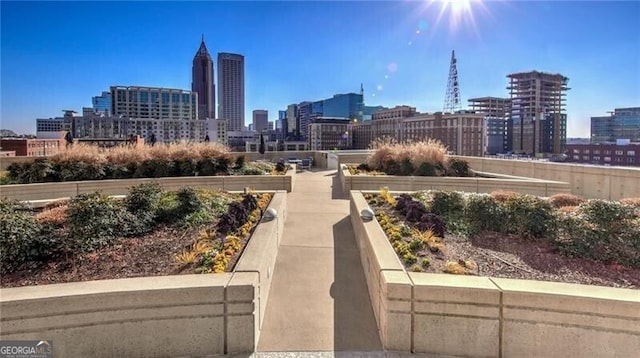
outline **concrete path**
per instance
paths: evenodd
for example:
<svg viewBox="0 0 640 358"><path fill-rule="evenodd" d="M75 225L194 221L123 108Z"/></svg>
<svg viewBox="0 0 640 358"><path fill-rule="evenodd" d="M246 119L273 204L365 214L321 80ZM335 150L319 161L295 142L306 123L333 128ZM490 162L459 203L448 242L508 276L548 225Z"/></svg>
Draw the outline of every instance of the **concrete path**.
<svg viewBox="0 0 640 358"><path fill-rule="evenodd" d="M283 236L276 263L261 334L258 344L257 352L381 352L382 348L349 216L349 200L342 193L336 171L314 171L300 171L296 174L293 191L287 195L288 212L284 227Z"/></svg>

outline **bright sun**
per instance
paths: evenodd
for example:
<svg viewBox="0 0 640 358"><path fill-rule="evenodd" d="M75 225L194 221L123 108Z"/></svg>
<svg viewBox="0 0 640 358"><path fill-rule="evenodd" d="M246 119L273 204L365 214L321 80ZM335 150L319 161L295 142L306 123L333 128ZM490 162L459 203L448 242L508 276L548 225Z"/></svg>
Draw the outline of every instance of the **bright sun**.
<svg viewBox="0 0 640 358"><path fill-rule="evenodd" d="M457 14L461 13L462 12L469 12L471 9L471 0L443 0L443 6L445 9L448 5L451 9L452 13Z"/></svg>
<svg viewBox="0 0 640 358"><path fill-rule="evenodd" d="M467 23L475 29L475 20L473 14L473 5L477 5L482 6L482 0L428 0L427 5L428 6L440 4L439 12L436 23L439 23L448 12L448 23L451 31L456 31L461 23Z"/></svg>

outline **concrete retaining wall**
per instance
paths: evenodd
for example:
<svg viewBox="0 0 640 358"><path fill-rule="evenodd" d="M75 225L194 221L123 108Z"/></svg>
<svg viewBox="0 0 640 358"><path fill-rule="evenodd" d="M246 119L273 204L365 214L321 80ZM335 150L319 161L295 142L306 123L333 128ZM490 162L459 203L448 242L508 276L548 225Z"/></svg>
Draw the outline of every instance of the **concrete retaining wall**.
<svg viewBox="0 0 640 358"><path fill-rule="evenodd" d="M377 221L363 222L359 214L367 205L360 191L351 191L351 220L361 254L362 262L384 349L393 351L474 357L635 357L640 350L640 291L636 290L572 284L466 276L406 272Z"/></svg>
<svg viewBox="0 0 640 358"><path fill-rule="evenodd" d="M107 195L124 195L128 193L130 187L147 182L158 182L166 190L177 190L183 187L189 187L201 189L217 189L225 191L240 191L248 187L258 191L267 190L283 190L289 192L293 189L293 178L296 170L288 170L284 176L263 176L259 175L237 176L176 177L106 180L48 183L6 185L0 186L0 197L25 201L32 200L42 200L74 197L80 194L99 191Z"/></svg>
<svg viewBox="0 0 640 358"><path fill-rule="evenodd" d="M613 200L618 200L623 198L640 197L640 168L630 167L614 167L550 162L534 160L520 160L474 157L453 156L468 161L472 169L478 171L532 178L569 183L570 193L589 199L594 198ZM359 153L339 153L339 160L340 164L349 163L364 163L368 155L367 151Z"/></svg>
<svg viewBox="0 0 640 358"><path fill-rule="evenodd" d="M348 169L344 168L338 171L344 192L348 192L352 190L371 190L376 191L383 187L387 187L392 191L446 190L485 193L490 193L494 191L510 191L546 197L559 193L570 193L569 184L561 182L521 178L491 178L471 177L467 178L461 177L432 177L410 176L379 176L351 175Z"/></svg>
<svg viewBox="0 0 640 358"><path fill-rule="evenodd" d="M530 160L515 160L469 157L459 157L469 162L471 167L477 170L491 172L565 182L569 183L572 194L588 198L597 198L611 200L617 200L630 197L640 197L640 168L624 167L612 167L559 163Z"/></svg>
<svg viewBox="0 0 640 358"><path fill-rule="evenodd" d="M52 340L55 357L102 357L203 356L254 351L259 337L263 314L269 295L271 278L286 215L286 191L276 192L269 206L278 212L278 217L274 220L258 224L233 273L168 276L95 281L0 289L0 340Z"/></svg>

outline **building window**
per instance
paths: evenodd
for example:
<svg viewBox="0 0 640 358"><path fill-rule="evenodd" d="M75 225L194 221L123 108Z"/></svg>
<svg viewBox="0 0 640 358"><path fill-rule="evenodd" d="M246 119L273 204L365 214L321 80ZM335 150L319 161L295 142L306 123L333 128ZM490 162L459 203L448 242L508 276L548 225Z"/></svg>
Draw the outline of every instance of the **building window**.
<svg viewBox="0 0 640 358"><path fill-rule="evenodd" d="M615 153L617 155L623 155L623 150L616 150Z"/></svg>
<svg viewBox="0 0 640 358"><path fill-rule="evenodd" d="M631 150L629 151L627 151L627 155L630 156L635 156L635 151Z"/></svg>

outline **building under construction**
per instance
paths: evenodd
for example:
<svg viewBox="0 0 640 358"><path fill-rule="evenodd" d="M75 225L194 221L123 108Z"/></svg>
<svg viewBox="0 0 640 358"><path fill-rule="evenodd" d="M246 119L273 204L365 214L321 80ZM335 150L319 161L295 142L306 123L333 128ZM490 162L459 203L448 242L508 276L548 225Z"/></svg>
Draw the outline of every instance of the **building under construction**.
<svg viewBox="0 0 640 358"><path fill-rule="evenodd" d="M470 111L484 115L485 144L486 142L485 154L493 155L499 153L505 153L511 150L512 144L511 135L511 131L508 125L509 121L511 106L511 102L509 98L489 97L480 97L468 99Z"/></svg>
<svg viewBox="0 0 640 358"><path fill-rule="evenodd" d="M559 74L552 74L536 71L515 73L507 75L509 82L508 90L510 91L511 109L508 125L511 131L512 143L513 152L541 156L548 154L560 154L564 152L566 137L566 120L565 105L567 86L568 78Z"/></svg>

